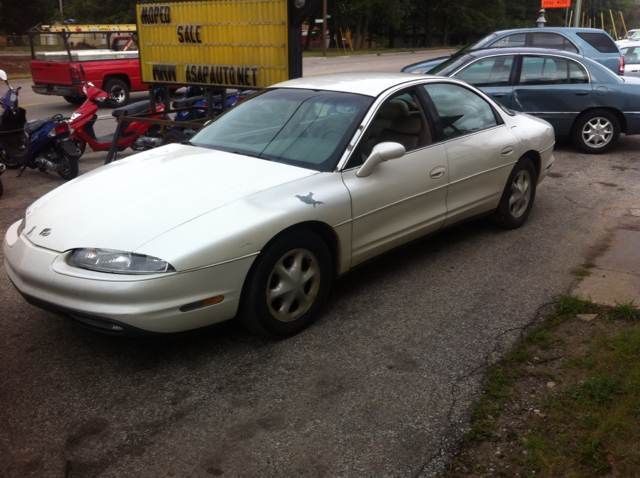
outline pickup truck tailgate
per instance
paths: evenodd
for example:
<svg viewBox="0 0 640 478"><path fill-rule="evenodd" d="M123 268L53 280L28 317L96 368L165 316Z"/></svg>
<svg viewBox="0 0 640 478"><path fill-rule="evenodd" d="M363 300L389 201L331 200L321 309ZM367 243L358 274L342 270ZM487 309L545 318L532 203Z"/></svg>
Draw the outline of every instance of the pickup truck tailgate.
<svg viewBox="0 0 640 478"><path fill-rule="evenodd" d="M34 84L49 84L66 85L71 86L72 84L69 62L54 62L31 60L30 65Z"/></svg>

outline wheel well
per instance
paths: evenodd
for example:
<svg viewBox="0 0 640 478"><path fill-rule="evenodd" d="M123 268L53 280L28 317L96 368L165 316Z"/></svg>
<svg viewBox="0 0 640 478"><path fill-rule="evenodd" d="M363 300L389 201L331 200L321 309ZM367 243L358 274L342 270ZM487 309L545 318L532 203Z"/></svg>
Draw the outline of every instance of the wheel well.
<svg viewBox="0 0 640 478"><path fill-rule="evenodd" d="M582 112L576 118L572 126L572 130L579 118L583 117L586 114L594 110L604 110L609 112L615 115L619 122L620 126L621 132L626 134L627 128L627 124L626 119L623 113L619 110L615 108L603 106L595 106L597 107L592 107Z"/></svg>
<svg viewBox="0 0 640 478"><path fill-rule="evenodd" d="M131 89L131 84L130 80L128 76L123 74L119 74L113 75L114 74L106 76L105 76L103 80L103 86L107 84L109 81L113 79L117 79L122 81L126 84L130 91Z"/></svg>
<svg viewBox="0 0 640 478"><path fill-rule="evenodd" d="M541 166L541 160L540 156L538 152L534 150L530 150L523 154L522 157L526 157L531 160L534 166L536 173L536 177L540 178Z"/></svg>
<svg viewBox="0 0 640 478"><path fill-rule="evenodd" d="M291 226L285 229L272 238L263 248L263 250L267 249L271 244L284 234L297 230L308 230L317 234L324 241L328 248L332 258L332 264L334 277L336 276L339 270L340 252L339 241L337 236L333 229L325 223L317 221L308 221Z"/></svg>

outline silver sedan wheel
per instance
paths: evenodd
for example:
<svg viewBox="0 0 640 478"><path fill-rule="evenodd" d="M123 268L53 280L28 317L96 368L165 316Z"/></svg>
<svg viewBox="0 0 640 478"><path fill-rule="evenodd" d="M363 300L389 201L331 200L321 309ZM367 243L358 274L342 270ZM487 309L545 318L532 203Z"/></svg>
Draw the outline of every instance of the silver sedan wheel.
<svg viewBox="0 0 640 478"><path fill-rule="evenodd" d="M592 148L601 148L610 143L614 135L614 127L609 119L602 117L595 117L586 122L582 129L582 137L585 144Z"/></svg>
<svg viewBox="0 0 640 478"><path fill-rule="evenodd" d="M532 192L532 179L529 171L523 169L516 174L511 186L511 194L509 200L509 211L514 218L518 218L527 210Z"/></svg>
<svg viewBox="0 0 640 478"><path fill-rule="evenodd" d="M318 260L314 254L308 250L299 248L292 250L284 255L274 266L267 283L267 302L268 308L274 318L281 322L291 322L309 310L317 296L321 281L321 270Z"/></svg>

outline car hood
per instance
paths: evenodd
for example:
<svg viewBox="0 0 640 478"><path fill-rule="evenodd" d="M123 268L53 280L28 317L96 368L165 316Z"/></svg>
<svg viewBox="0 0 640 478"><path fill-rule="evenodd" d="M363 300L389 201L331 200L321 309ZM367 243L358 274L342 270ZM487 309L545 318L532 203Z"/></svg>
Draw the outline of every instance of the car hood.
<svg viewBox="0 0 640 478"><path fill-rule="evenodd" d="M92 171L54 190L34 203L27 209L25 231L31 241L36 245L60 252L81 247L92 247L128 251L133 251L152 239L197 217L237 200L282 184L316 174L314 171L251 157L190 146L174 144L139 154Z"/></svg>

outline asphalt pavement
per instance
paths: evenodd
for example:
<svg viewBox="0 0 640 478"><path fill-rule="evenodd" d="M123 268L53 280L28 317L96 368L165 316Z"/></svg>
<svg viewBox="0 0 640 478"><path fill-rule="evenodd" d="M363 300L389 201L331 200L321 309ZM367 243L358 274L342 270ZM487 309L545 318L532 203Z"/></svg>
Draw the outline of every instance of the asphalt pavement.
<svg viewBox="0 0 640 478"><path fill-rule="evenodd" d="M640 275L637 258L640 200L640 137L623 137L611 153L600 156L582 155L568 145L558 145L553 173L538 187L536 202L527 223L518 230L504 231L482 221L468 223L391 253L338 280L315 326L290 339L274 342L252 336L232 323L159 341L120 340L91 333L25 303L2 272L0 278L0 477L335 477L439 477L468 428L471 410L481 392L481 382L489 365L498 361L527 329L545 316L560 295L589 286L586 294L593 296L605 287L590 281ZM64 181L29 169L18 179L12 170L2 176L6 195L0 199L0 233L21 217L26 206ZM88 153L80 160L82 173L100 166L106 153ZM580 282L573 271L586 262L594 262L593 274ZM109 201L110 191L98 191L86 201ZM350 68L354 61L345 58L333 68ZM613 301L638 296L636 284L629 296L614 296Z"/></svg>

